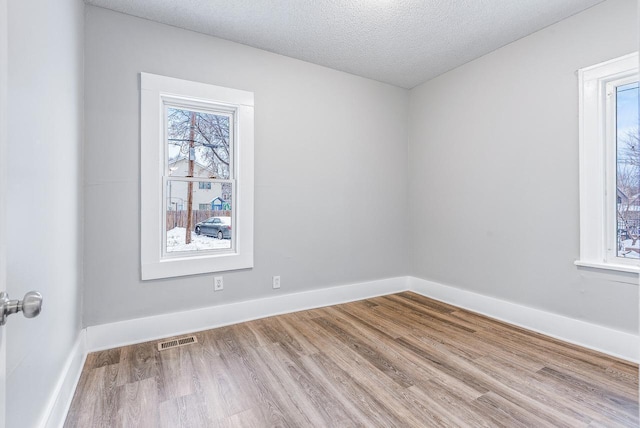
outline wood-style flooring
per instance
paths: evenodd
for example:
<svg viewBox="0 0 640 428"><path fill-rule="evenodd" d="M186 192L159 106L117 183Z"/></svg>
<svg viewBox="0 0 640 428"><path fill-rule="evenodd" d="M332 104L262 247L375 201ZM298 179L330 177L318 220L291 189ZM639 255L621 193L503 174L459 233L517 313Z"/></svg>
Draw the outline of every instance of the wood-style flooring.
<svg viewBox="0 0 640 428"><path fill-rule="evenodd" d="M638 366L608 356L556 340L408 292L356 302L273 317L196 333L198 343L158 352L155 341L89 354L64 427L345 427L638 427Z"/></svg>

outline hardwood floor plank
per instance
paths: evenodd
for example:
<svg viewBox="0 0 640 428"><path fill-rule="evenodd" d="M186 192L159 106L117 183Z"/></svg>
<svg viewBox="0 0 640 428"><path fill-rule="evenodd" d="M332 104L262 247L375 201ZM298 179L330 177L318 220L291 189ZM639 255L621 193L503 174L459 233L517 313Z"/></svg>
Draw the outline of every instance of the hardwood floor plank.
<svg viewBox="0 0 640 428"><path fill-rule="evenodd" d="M159 399L162 401L173 399L193 394L193 385L192 381L194 373L189 352L185 347L179 347L162 351L156 360L158 367L158 376L163 382L158 382L159 390Z"/></svg>
<svg viewBox="0 0 640 428"><path fill-rule="evenodd" d="M188 395L186 396L181 396L164 401L159 404L159 409L160 419L159 427L166 428L174 428L209 427L214 426L214 422L208 418L204 403L195 395Z"/></svg>
<svg viewBox="0 0 640 428"><path fill-rule="evenodd" d="M391 295L389 296L385 296L385 298L397 304L402 308L405 308L412 313L426 317L428 320L432 320L450 327L472 333L476 332L476 327L465 321L452 319L449 315L452 311L448 311L444 313L441 311L432 309L428 306L423 305L411 299L407 299L396 295Z"/></svg>
<svg viewBox="0 0 640 428"><path fill-rule="evenodd" d="M474 333L475 329L469 327L462 322L457 322L437 312L432 312L425 308L421 310L415 309L413 304L402 299L394 299L394 296L386 296L380 299L380 306L384 306L401 318L409 320L425 327L430 327L437 326L444 329L453 330L453 332L460 331L468 333Z"/></svg>
<svg viewBox="0 0 640 428"><path fill-rule="evenodd" d="M570 372L577 383L584 383L584 388L591 388L595 390L605 390L611 396L620 396L620 400L624 400L635 403L636 395L632 390L637 389L637 384L633 382L629 382L628 379L616 379L616 377L607 371L602 371L596 370L588 371L581 367L572 367L568 371L566 366L562 366L551 362L540 370L558 373L558 376L562 376L566 373ZM590 378L588 382L580 379Z"/></svg>
<svg viewBox="0 0 640 428"><path fill-rule="evenodd" d="M283 315L195 333L198 343L158 352L155 341L88 354L64 427L331 427L597 427L637 427L640 422L638 415L638 366L412 293L403 293Z"/></svg>
<svg viewBox="0 0 640 428"><path fill-rule="evenodd" d="M314 323L310 323L304 331L306 335L317 338L318 342L325 339L327 344L320 355L326 355L329 360L349 374L354 384L369 392L377 400L383 403L389 403L384 406L378 408L378 412L386 408L390 409L388 414L398 418L405 423L400 426L420 427L425 426L426 421L433 421L434 425L437 421L433 419L430 409L420 403L414 405L410 404L415 402L415 397L405 388L381 372L372 364L353 350L344 346L339 340ZM383 415L374 415L379 418Z"/></svg>
<svg viewBox="0 0 640 428"><path fill-rule="evenodd" d="M600 415L606 415L607 419L617 423L627 424L638 423L638 400L631 402L616 396L611 396L605 391L595 388L585 387L585 383L565 374L564 375L552 370L543 369L536 373L543 379L551 384L561 387L563 391L570 391L573 396L581 398L580 400L585 406L594 410Z"/></svg>
<svg viewBox="0 0 640 428"><path fill-rule="evenodd" d="M297 359L307 355L310 352L317 352L316 348L312 346L309 348L304 347L295 337L290 334L283 320L272 318L266 318L257 324L259 332L265 337L269 338L270 344L280 344L281 346L292 358Z"/></svg>
<svg viewBox="0 0 640 428"><path fill-rule="evenodd" d="M359 414L360 418L359 420L375 426L399 426L403 424L403 420L388 406L360 384L356 379L336 364L336 362L322 352L319 352L305 358L313 361L310 371L315 374L317 379L323 379L338 392L333 394L342 396L345 403L354 407L353 412Z"/></svg>
<svg viewBox="0 0 640 428"><path fill-rule="evenodd" d="M433 366L441 373L457 380L481 394L483 394L491 390L491 385L481 378L476 375L465 370L460 366L460 362L456 362L450 359L445 358L441 355L437 355L435 349L427 351L416 342L408 337L396 339L397 344L410 351L419 357L424 361Z"/></svg>
<svg viewBox="0 0 640 428"><path fill-rule="evenodd" d="M483 325L483 329L478 331L478 337L500 346L504 346L522 352L528 359L552 359L561 365L573 367L580 366L591 372L605 372L608 367L622 361L600 353L598 358L593 358L596 353L586 352L584 348L548 337L538 333L529 331L517 326L511 325L463 310L452 313L453 317L476 320L477 325Z"/></svg>
<svg viewBox="0 0 640 428"><path fill-rule="evenodd" d="M336 391L332 388L327 388L327 384L320 379L314 379L307 366L300 361L293 361L280 343L263 349L270 355L269 361L278 362L269 366L280 380L284 378L293 380L284 386L292 401L296 403L297 407L303 409L306 414L312 410L318 413L318 418L311 420L315 426L321 426L331 423L341 426L354 426L355 422L350 413L344 405L340 395L330 394L330 390ZM276 371L275 367L281 369Z"/></svg>
<svg viewBox="0 0 640 428"><path fill-rule="evenodd" d="M87 358L85 365L88 369L92 369L115 364L119 364L120 360L121 353L123 348L117 348L108 350L100 351L90 354Z"/></svg>
<svg viewBox="0 0 640 428"><path fill-rule="evenodd" d="M478 392L466 384L457 376L451 372L446 372L442 370L435 364L425 364L425 359L417 355L404 347L395 339L391 336L381 333L376 330L370 330L361 323L350 323L349 318L343 315L343 312L338 312L338 316L333 316L332 320L363 342L394 362L398 370L411 375L411 382L419 382L425 379L430 379L436 377L453 385L461 391L474 398L478 396ZM327 311L332 315L337 314L332 311Z"/></svg>
<svg viewBox="0 0 640 428"><path fill-rule="evenodd" d="M155 377L156 373L155 348L154 343L149 342L143 344L121 348L119 364L119 370L117 384L122 385L129 383L143 380L151 377Z"/></svg>
<svg viewBox="0 0 640 428"><path fill-rule="evenodd" d="M486 416L498 424L508 427L545 427L552 428L558 426L556 423L550 423L539 418L535 414L531 413L520 407L512 403L508 400L492 392L487 393L475 400L475 404L486 411Z"/></svg>
<svg viewBox="0 0 640 428"><path fill-rule="evenodd" d="M391 296L396 296L403 299L417 303L423 307L442 313L451 313L460 309L456 307L443 302L436 301L412 292L404 292L398 293Z"/></svg>
<svg viewBox="0 0 640 428"><path fill-rule="evenodd" d="M65 427L73 427L82 426L81 423L85 423L88 417L93 414L93 410L95 399L95 397L89 395L95 390L95 384L96 380L91 378L94 375L93 370L89 369L86 360L76 387L72 401L76 405L70 407L65 422ZM87 361L89 357L94 354L87 355Z"/></svg>
<svg viewBox="0 0 640 428"><path fill-rule="evenodd" d="M276 394L272 394L271 387L277 388L278 383L268 385L272 381L270 374L262 372L264 367L258 364L253 367L252 362L243 356L233 355L229 357L225 357L226 363L234 377L239 388L246 399L251 401L253 405L252 409L260 415L260 419L265 426L277 426L286 427L295 426L294 422L300 419L295 413L291 414L285 411L289 407L285 404L282 404L281 391L276 390Z"/></svg>
<svg viewBox="0 0 640 428"><path fill-rule="evenodd" d="M260 402L268 407L271 413L269 420L291 426L314 426L314 421L322 420L317 408L307 407L301 401L297 389L296 379L286 375L286 368L277 364L265 348L248 349L245 363L245 367L252 366L254 383L259 390Z"/></svg>
<svg viewBox="0 0 640 428"><path fill-rule="evenodd" d="M264 421L262 417L262 412L253 408L252 408L236 414L222 420L218 421L218 425L222 428L235 428L239 427L250 428L261 428L265 426Z"/></svg>
<svg viewBox="0 0 640 428"><path fill-rule="evenodd" d="M76 412L79 417L77 421L67 421L71 423L64 425L71 427L110 427L116 425L116 417L118 408L117 397L117 387L116 382L118 370L117 365L111 364L92 369L86 385L91 385L90 389L80 395L76 394L80 401L88 408L89 412Z"/></svg>
<svg viewBox="0 0 640 428"><path fill-rule="evenodd" d="M416 334L431 334L440 337L448 337L455 338L456 341L462 342L462 338L470 338L474 336L473 332L460 330L449 324L443 323L425 314L414 311L404 311L401 306L397 306L388 301L380 301L380 305L372 310L376 316L385 318L396 324L408 332Z"/></svg>
<svg viewBox="0 0 640 428"><path fill-rule="evenodd" d="M208 415L210 419L215 420L229 417L235 414L240 413L251 408L252 405L251 400L244 400L245 396L237 384L237 380L230 378L231 371L222 358L218 356L210 356L206 357L202 352L193 358L193 369L198 375L194 387L195 394L201 396L208 405Z"/></svg>
<svg viewBox="0 0 640 428"><path fill-rule="evenodd" d="M155 378L147 378L143 380L119 386L117 394L118 402L117 423L113 426L124 427L154 428L159 426L158 410L157 405L157 386L155 382Z"/></svg>
<svg viewBox="0 0 640 428"><path fill-rule="evenodd" d="M593 415L578 407L574 402L559 394L554 394L549 386L541 383L532 378L531 371L504 359L500 359L494 356L487 356L473 362L482 370L497 381L510 388L513 392L511 396L520 398L520 401L528 400L527 406L540 406L544 408L544 412L555 420L568 426L585 426L592 421Z"/></svg>
<svg viewBox="0 0 640 428"><path fill-rule="evenodd" d="M352 323L361 330L365 331L368 335L374 335L381 338L392 340L402 336L405 332L395 324L386 320L378 318L374 324L371 320L370 310L364 312L353 306L348 306L340 305L332 308L327 308L328 313L336 317L339 317L347 321Z"/></svg>
<svg viewBox="0 0 640 428"><path fill-rule="evenodd" d="M330 333L339 338L344 344L352 349L361 356L366 359L380 371L403 387L408 387L414 384L407 374L395 366L393 362L380 353L374 348L368 345L343 329L326 317L313 319L317 324L324 328Z"/></svg>

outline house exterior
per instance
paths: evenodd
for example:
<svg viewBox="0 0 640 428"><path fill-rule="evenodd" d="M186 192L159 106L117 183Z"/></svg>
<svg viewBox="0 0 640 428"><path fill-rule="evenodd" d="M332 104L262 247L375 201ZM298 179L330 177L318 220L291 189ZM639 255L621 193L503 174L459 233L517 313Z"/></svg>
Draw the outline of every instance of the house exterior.
<svg viewBox="0 0 640 428"><path fill-rule="evenodd" d="M623 191L619 188L617 188L617 203L618 205L623 204L627 204L629 200L629 199Z"/></svg>
<svg viewBox="0 0 640 428"><path fill-rule="evenodd" d="M193 188L192 210L196 211L199 210L231 210L232 194L232 187L230 183L214 183L207 181L194 183ZM188 182L170 180L167 184L166 194L167 206L167 211L181 211L186 210ZM187 176L189 166L187 157L182 157L169 163L169 167L170 175L177 177L183 177ZM212 176L213 172L205 166L197 162L194 162L194 176L207 177Z"/></svg>

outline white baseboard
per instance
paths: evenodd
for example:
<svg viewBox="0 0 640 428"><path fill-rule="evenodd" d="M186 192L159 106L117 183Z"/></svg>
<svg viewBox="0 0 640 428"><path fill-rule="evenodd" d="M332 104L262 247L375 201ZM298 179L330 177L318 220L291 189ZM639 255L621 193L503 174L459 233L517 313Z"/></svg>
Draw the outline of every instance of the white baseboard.
<svg viewBox="0 0 640 428"><path fill-rule="evenodd" d="M53 428L62 427L74 393L87 353L137 343L219 327L271 316L343 303L406 291L412 291L427 297L444 302L571 343L595 350L636 363L640 361L640 337L635 335L468 291L413 277L393 278L326 288L304 292L288 294L175 313L165 314L88 327L82 331L69 355L66 365L48 407L40 427Z"/></svg>
<svg viewBox="0 0 640 428"><path fill-rule="evenodd" d="M640 336L503 300L413 277L398 277L380 280L332 287L297 293L288 294L192 310L87 327L86 332L86 351L90 352L154 340L276 315L337 304L410 290L430 298L438 300L571 343L634 362L640 362Z"/></svg>
<svg viewBox="0 0 640 428"><path fill-rule="evenodd" d="M85 330L81 330L70 352L62 372L58 380L55 391L52 395L42 419L38 426L45 428L59 428L63 427L69 408L87 356Z"/></svg>
<svg viewBox="0 0 640 428"><path fill-rule="evenodd" d="M640 359L640 337L632 334L529 307L429 281L413 277L408 277L409 289L421 295L494 318L508 323L571 343L629 361L638 363Z"/></svg>
<svg viewBox="0 0 640 428"><path fill-rule="evenodd" d="M326 288L296 293L288 294L192 310L87 327L87 348L88 352L106 349L214 328L281 314L349 302L408 290L408 277L393 278Z"/></svg>

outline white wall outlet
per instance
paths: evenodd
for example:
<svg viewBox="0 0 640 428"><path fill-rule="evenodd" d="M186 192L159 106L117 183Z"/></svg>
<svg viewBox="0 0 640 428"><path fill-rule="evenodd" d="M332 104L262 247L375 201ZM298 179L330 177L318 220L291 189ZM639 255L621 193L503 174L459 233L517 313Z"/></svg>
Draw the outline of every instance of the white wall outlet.
<svg viewBox="0 0 640 428"><path fill-rule="evenodd" d="M272 279L272 285L274 289L279 289L280 287L280 276L273 276Z"/></svg>
<svg viewBox="0 0 640 428"><path fill-rule="evenodd" d="M218 291L223 290L224 287L223 282L223 277L221 276L217 276L215 277L214 278L214 291Z"/></svg>

